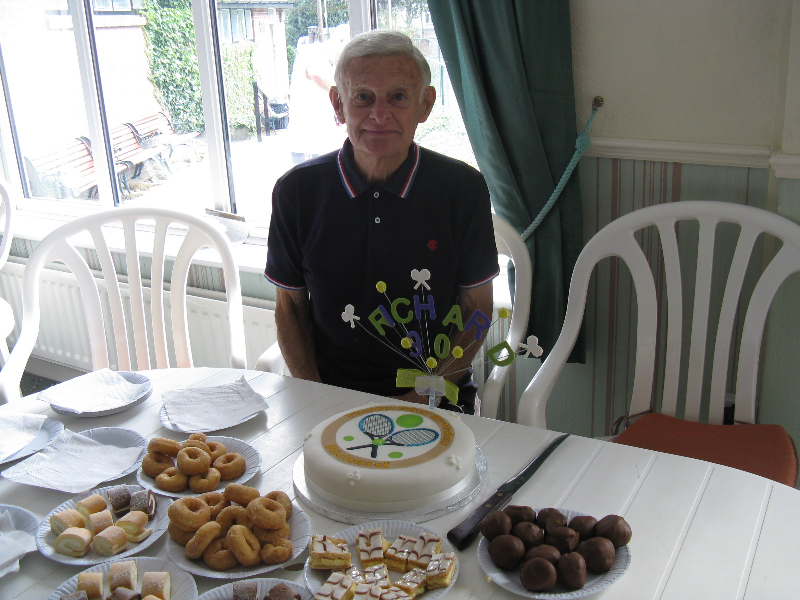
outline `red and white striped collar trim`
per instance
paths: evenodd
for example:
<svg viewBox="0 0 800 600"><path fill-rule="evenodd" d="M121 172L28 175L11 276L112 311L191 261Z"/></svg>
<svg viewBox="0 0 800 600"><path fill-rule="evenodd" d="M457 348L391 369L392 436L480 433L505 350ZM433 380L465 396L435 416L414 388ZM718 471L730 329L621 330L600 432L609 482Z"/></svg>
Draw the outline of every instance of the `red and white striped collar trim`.
<svg viewBox="0 0 800 600"><path fill-rule="evenodd" d="M420 147L413 141L408 158L399 169L382 187L394 194L405 199L409 193L419 168L421 157ZM347 164L351 159L345 157L345 151L353 146L348 139L338 153L337 158L337 164L341 180L349 197L353 198L372 186L360 177L351 166Z"/></svg>

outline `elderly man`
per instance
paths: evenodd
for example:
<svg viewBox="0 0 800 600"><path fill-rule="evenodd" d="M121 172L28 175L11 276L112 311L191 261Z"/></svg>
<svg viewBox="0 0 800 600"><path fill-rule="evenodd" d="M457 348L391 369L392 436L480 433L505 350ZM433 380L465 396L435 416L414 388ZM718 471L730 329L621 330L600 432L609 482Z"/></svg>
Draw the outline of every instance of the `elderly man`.
<svg viewBox="0 0 800 600"><path fill-rule="evenodd" d="M302 163L285 174L275 185L265 276L277 286L276 322L280 347L292 376L362 391L420 402L428 402L413 389L395 386L398 369L430 370L466 390L474 389L469 364L480 345L479 336L486 328L466 326L472 314L492 317L492 280L498 273L488 191L480 173L463 163L416 146L413 140L417 126L428 118L436 98L427 61L406 35L390 31L373 31L354 37L342 50L329 96L338 120L346 125L348 137L341 150ZM469 413L469 391L461 393L461 402ZM429 357L438 363L432 368L424 363Z"/></svg>

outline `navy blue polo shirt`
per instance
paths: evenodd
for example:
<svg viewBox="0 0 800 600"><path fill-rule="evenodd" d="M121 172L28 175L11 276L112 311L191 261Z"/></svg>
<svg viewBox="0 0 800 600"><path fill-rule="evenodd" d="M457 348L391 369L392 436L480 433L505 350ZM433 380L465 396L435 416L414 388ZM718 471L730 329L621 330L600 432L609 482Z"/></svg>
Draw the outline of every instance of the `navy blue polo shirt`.
<svg viewBox="0 0 800 600"><path fill-rule="evenodd" d="M397 368L419 368L400 344L407 333L401 324L378 331L368 318L382 305L389 313L392 302L400 298L396 305L404 316L413 305L415 293L421 305L433 301L435 312L421 311L422 320L413 319L404 328L420 332L425 357L434 355L433 346L437 333L451 334L453 325L441 324L456 301L459 287L475 287L487 282L499 273L488 190L481 173L466 164L412 144L404 164L384 184L370 184L355 169L352 146L347 139L342 149L297 165L278 180L275 186L265 275L274 285L291 290L308 289L318 367L322 382L381 395L401 395L410 390L394 387ZM428 289L410 276L413 270L420 271L429 270ZM359 320L345 321L346 305L352 305ZM376 287L379 281L387 286L383 294Z"/></svg>

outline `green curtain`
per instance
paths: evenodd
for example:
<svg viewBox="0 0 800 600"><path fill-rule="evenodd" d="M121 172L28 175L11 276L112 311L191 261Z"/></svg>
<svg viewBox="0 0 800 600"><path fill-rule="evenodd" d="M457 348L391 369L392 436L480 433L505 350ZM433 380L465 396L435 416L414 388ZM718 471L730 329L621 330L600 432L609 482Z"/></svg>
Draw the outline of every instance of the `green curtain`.
<svg viewBox="0 0 800 600"><path fill-rule="evenodd" d="M439 42L477 161L487 181L495 211L521 233L530 225L550 196L574 153L577 134L572 71L569 0L429 0L429 7ZM545 353L549 352L561 331L572 269L583 244L581 197L576 169L551 211L527 241L533 265L533 288L528 334L536 335ZM570 361L584 362L584 342L581 334Z"/></svg>

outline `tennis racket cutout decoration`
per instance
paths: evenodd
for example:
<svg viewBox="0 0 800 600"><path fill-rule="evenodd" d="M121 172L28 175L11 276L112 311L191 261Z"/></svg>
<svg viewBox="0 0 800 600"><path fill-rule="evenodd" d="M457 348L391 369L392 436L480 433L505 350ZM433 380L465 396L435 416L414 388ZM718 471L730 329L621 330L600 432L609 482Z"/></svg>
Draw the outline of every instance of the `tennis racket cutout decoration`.
<svg viewBox="0 0 800 600"><path fill-rule="evenodd" d="M348 447L347 450L363 449L371 447L371 458L377 458L378 448L383 445L411 447L429 444L437 440L440 433L428 428L420 428L408 429L394 433L394 423L391 418L381 414L374 414L363 417L359 422L359 429L370 438L370 443L353 447Z"/></svg>

